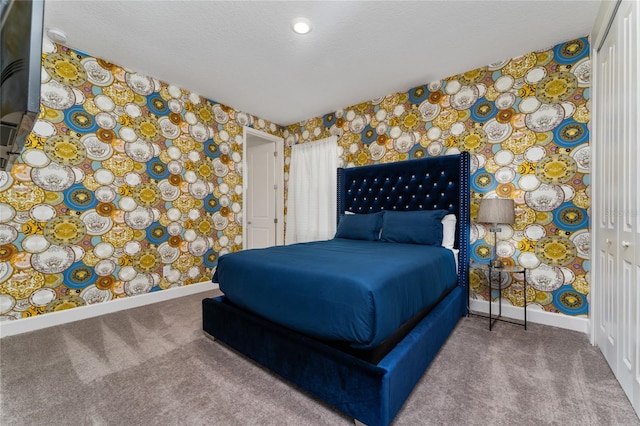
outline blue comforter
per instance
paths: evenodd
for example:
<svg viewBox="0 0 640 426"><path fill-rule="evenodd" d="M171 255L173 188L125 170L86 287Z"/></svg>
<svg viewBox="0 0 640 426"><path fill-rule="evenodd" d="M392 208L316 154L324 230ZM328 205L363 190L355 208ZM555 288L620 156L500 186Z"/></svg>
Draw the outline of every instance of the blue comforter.
<svg viewBox="0 0 640 426"><path fill-rule="evenodd" d="M365 349L375 347L394 332L397 328L424 308L434 306L457 282L455 260L452 251L441 247L422 245L337 239L243 251L225 255L220 258L213 279L231 302L283 326L317 338L350 342L353 347Z"/></svg>

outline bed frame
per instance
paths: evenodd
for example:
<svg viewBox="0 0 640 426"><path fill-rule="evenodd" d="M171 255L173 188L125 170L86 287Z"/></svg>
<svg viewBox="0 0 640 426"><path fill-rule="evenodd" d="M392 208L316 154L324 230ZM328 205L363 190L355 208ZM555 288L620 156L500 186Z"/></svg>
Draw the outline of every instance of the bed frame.
<svg viewBox="0 0 640 426"><path fill-rule="evenodd" d="M388 425L399 411L412 390L455 327L460 318L468 313L469 233L470 220L469 153L345 169L338 169L337 217L347 211L357 213L373 213L384 210L419 210L446 209L458 216L455 247L459 249L458 266L458 285L432 310L392 349L375 365L309 337L275 324L233 305L223 297L203 299L203 328L205 332L334 407L352 417L359 423L370 425Z"/></svg>

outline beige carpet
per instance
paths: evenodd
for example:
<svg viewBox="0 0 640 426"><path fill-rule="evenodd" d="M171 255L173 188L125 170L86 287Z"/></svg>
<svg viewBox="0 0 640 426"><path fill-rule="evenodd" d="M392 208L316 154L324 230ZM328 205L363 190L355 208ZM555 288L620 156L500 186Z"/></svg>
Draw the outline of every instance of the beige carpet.
<svg viewBox="0 0 640 426"><path fill-rule="evenodd" d="M207 339L201 330L201 294L199 294L0 340L0 425L15 425L349 425L351 420L218 343ZM585 334L533 324L527 329L500 322L491 333L484 318L463 318L394 421L395 425L640 425L637 417L598 349L591 346Z"/></svg>

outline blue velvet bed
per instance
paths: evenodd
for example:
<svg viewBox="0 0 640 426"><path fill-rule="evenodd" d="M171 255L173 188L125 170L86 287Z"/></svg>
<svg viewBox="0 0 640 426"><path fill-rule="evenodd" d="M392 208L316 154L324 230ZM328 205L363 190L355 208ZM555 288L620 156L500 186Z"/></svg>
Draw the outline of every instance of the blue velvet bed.
<svg viewBox="0 0 640 426"><path fill-rule="evenodd" d="M426 369L468 308L469 218L470 191L469 186L469 154L463 154L338 170L338 190L337 219L344 220L346 211L360 215L384 212L445 210L456 215L457 220L454 247L458 250L457 275L454 267L453 281L437 299L425 302L428 306L418 312L403 313L397 332L390 334L397 325L387 324L381 316L370 320L376 326L369 334L362 332L362 340L357 340L358 328L355 332L352 345L337 344L327 337L340 332L329 328L323 334L315 333L320 327L313 321L313 311L305 317L306 307L298 311L299 324L286 322L292 315L282 315L281 296L269 295L270 287L254 287L248 292L243 283L268 282L270 277L259 269L263 252L249 253L233 257L244 267L234 269L238 273L227 273L222 281L236 281L226 287L225 296L203 299L203 328L205 332L362 423L370 425L387 425L391 422ZM384 242L355 241L356 249L337 238L329 244L329 250L349 250L367 253L370 246L384 246ZM302 259L304 250L310 250L308 258L318 257L314 243L297 249ZM332 296L346 285L341 283L314 297ZM364 283L376 281L373 269L362 274ZM345 316L342 321L356 323L360 317ZM404 249L404 244L387 243L396 251ZM417 256L434 257L436 249ZM301 283L313 282L311 278L301 276ZM333 282L335 278L319 277L324 282ZM265 298L269 301L261 307L257 303ZM381 296L373 302L379 304L386 299ZM354 276L353 271L345 270L345 275ZM398 282L411 281L406 277L401 277ZM418 279L429 284L432 278ZM438 258L437 263L452 261ZM341 312L337 309L333 314L339 316ZM443 282L452 282L446 276ZM287 287L288 292L297 290Z"/></svg>

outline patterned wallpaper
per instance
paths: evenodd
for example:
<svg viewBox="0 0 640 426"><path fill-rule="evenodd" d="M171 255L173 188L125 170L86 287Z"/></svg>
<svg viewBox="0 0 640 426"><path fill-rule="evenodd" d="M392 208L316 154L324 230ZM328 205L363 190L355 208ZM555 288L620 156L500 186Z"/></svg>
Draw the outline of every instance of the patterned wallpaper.
<svg viewBox="0 0 640 426"><path fill-rule="evenodd" d="M244 124L281 137L281 127L182 89L45 40L43 58L42 111L19 161L9 173L0 171L0 320L16 319L210 280L218 255L241 248L242 184L241 180L242 134Z"/></svg>
<svg viewBox="0 0 640 426"><path fill-rule="evenodd" d="M586 37L563 43L427 84L343 109L287 127L284 132L287 147L337 134L342 164L347 167L451 154L465 150L472 154L472 222L476 216L480 200L484 197L514 198L516 209L516 224L503 226L498 236L498 254L511 264L519 264L528 268L528 282L534 290L526 292L530 308L572 315L587 315L588 309L590 254L589 216L590 156L589 133L590 64L589 44ZM473 223L471 231L471 256L474 261L485 261L489 258L494 242L488 225ZM471 271L470 285L473 297L486 300L497 295L497 290L489 288L487 277L479 271ZM523 306L523 282L506 275L502 282L504 300L517 306Z"/></svg>
<svg viewBox="0 0 640 426"><path fill-rule="evenodd" d="M201 97L196 94L45 40L43 58L42 113L19 161L10 173L0 172L0 320L16 319L209 280L218 255L241 248L241 172L243 124L285 138L287 147L337 134L342 165L353 166L451 154L467 149L472 155L473 219L482 197L507 197L516 200L516 224L502 227L498 244L499 255L528 268L532 292L528 293L529 308L582 316L588 313L589 275L589 133L590 61L588 40L581 38L337 111L285 128ZM479 261L487 259L494 243L486 225L472 225L472 259ZM486 300L497 295L481 272L471 271L472 296ZM506 276L504 300L522 306L522 282ZM286 172L291 153L287 148Z"/></svg>

